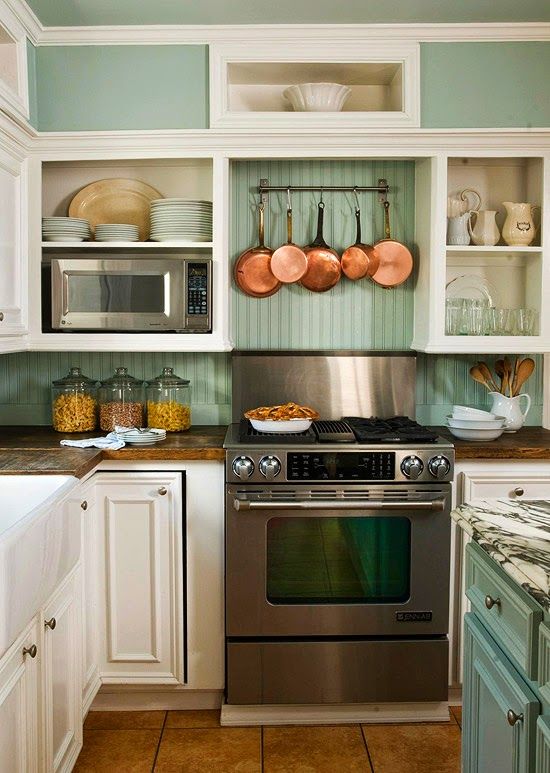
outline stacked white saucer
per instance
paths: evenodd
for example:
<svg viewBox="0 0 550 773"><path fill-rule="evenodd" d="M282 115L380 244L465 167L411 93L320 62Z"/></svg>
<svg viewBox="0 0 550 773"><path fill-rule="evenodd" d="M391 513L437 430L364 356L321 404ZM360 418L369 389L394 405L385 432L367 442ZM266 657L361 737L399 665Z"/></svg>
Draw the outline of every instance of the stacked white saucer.
<svg viewBox="0 0 550 773"><path fill-rule="evenodd" d="M166 439L166 430L153 428L124 428L116 425L115 432L117 437L127 443L137 445L151 445Z"/></svg>
<svg viewBox="0 0 550 773"><path fill-rule="evenodd" d="M90 222L86 219L66 217L42 217L42 237L44 241L64 241L68 242L77 241L83 241L91 238Z"/></svg>
<svg viewBox="0 0 550 773"><path fill-rule="evenodd" d="M447 416L447 426L452 434L459 439L478 441L489 441L497 439L504 432L505 426L505 417L498 416L490 412L466 406L454 405L452 415Z"/></svg>
<svg viewBox="0 0 550 773"><path fill-rule="evenodd" d="M95 227L95 240L104 242L113 241L139 241L139 229L137 225L127 224L121 224L107 223L105 224L97 224Z"/></svg>
<svg viewBox="0 0 550 773"><path fill-rule="evenodd" d="M161 241L182 240L196 242L208 242L212 240L212 202L208 201L179 198L154 199L151 203L151 230L150 237L152 241Z"/></svg>

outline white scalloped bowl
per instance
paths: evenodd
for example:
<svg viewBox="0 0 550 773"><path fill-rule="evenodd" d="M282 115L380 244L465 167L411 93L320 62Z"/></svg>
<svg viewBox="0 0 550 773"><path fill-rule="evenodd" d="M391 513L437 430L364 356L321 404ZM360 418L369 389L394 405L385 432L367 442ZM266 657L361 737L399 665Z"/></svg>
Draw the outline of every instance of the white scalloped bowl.
<svg viewBox="0 0 550 773"><path fill-rule="evenodd" d="M345 102L351 93L351 89L347 86L334 83L303 83L290 86L284 90L283 95L291 104L294 111L299 112L337 112L341 111Z"/></svg>
<svg viewBox="0 0 550 773"><path fill-rule="evenodd" d="M250 419L253 428L260 432L271 433L296 433L303 432L309 429L312 423L312 419L303 419L296 418L288 420L262 420Z"/></svg>

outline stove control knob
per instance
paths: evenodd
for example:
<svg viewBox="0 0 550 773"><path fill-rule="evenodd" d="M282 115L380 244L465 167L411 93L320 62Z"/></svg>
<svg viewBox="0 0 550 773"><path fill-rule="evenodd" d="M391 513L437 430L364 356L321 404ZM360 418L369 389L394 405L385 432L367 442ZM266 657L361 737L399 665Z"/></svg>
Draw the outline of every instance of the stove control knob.
<svg viewBox="0 0 550 773"><path fill-rule="evenodd" d="M438 456L431 458L428 464L428 468L431 475L439 480L443 480L447 476L450 471L451 467L450 461L444 455L438 455Z"/></svg>
<svg viewBox="0 0 550 773"><path fill-rule="evenodd" d="M280 473L281 467L280 460L276 457L271 455L263 457L260 461L259 466L260 473L269 481L271 481Z"/></svg>
<svg viewBox="0 0 550 773"><path fill-rule="evenodd" d="M421 459L413 455L404 458L401 464L401 470L404 476L412 480L417 480L424 468L424 465Z"/></svg>
<svg viewBox="0 0 550 773"><path fill-rule="evenodd" d="M232 471L240 480L246 480L254 473L254 462L248 457L243 455L235 458L232 464Z"/></svg>

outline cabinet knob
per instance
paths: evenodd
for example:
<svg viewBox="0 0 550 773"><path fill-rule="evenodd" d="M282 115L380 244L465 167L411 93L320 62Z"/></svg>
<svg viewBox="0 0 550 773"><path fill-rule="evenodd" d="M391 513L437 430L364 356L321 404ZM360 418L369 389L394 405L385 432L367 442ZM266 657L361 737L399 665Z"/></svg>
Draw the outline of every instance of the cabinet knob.
<svg viewBox="0 0 550 773"><path fill-rule="evenodd" d="M30 657L34 659L36 657L37 653L37 647L34 643L29 647L24 647L22 651L23 656L29 655Z"/></svg>
<svg viewBox="0 0 550 773"><path fill-rule="evenodd" d="M81 509L85 511L88 508L88 504L86 500L85 500L81 502Z"/></svg>
<svg viewBox="0 0 550 773"><path fill-rule="evenodd" d="M514 494L518 497L520 497L524 495L524 489L521 487L516 487L514 490Z"/></svg>
<svg viewBox="0 0 550 773"><path fill-rule="evenodd" d="M501 603L501 602L500 598L494 598L489 595L486 595L485 600L485 604L486 608L490 610L491 609L495 606L500 607Z"/></svg>
<svg viewBox="0 0 550 773"><path fill-rule="evenodd" d="M509 709L507 713L507 720L510 726L515 726L519 722L523 721L524 717L523 713L517 715L513 710Z"/></svg>
<svg viewBox="0 0 550 773"><path fill-rule="evenodd" d="M55 617L53 617L49 620L45 621L44 625L48 628L53 631L56 627L56 621Z"/></svg>
<svg viewBox="0 0 550 773"><path fill-rule="evenodd" d="M167 488L163 486L158 489L158 494L162 496L165 496L167 493Z"/></svg>
<svg viewBox="0 0 550 773"><path fill-rule="evenodd" d="M4 319L4 313L2 312L0 312L0 321L1 323Z"/></svg>

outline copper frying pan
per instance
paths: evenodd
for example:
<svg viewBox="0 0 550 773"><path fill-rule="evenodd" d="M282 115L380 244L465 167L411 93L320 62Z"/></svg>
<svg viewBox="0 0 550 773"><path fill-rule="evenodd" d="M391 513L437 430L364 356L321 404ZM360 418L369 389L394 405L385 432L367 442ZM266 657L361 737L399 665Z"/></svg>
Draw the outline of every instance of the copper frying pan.
<svg viewBox="0 0 550 773"><path fill-rule="evenodd" d="M290 190L287 190L287 243L283 245L274 251L271 257L271 271L278 280L283 283L293 283L301 279L306 272L308 264L304 250L292 242L292 210L290 194Z"/></svg>
<svg viewBox="0 0 550 773"><path fill-rule="evenodd" d="M329 247L323 237L324 202L320 201L318 205L318 214L317 233L313 242L306 248L307 262L307 270L301 280L302 286L314 292L324 292L329 290L337 284L341 275L341 267L340 258L337 252Z"/></svg>
<svg viewBox="0 0 550 773"><path fill-rule="evenodd" d="M235 282L244 293L254 298L265 298L274 294L280 289L281 284L272 273L270 267L271 256L273 251L264 245L264 205L262 202L259 207L259 243L257 247L250 248L241 254L235 263L234 272Z"/></svg>
<svg viewBox="0 0 550 773"><path fill-rule="evenodd" d="M343 252L341 260L342 270L347 277L352 280L358 280L368 276L373 276L376 272L379 266L379 257L377 252L372 245L361 243L361 234L360 209L357 205L355 210L356 224L356 240L354 244L349 247Z"/></svg>
<svg viewBox="0 0 550 773"><path fill-rule="evenodd" d="M403 283L411 274L413 267L413 257L407 246L395 239L391 238L389 216L389 201L384 201L385 215L385 238L375 243L374 247L379 258L379 265L377 270L371 277L374 282L385 288L395 287Z"/></svg>

